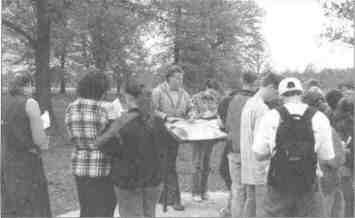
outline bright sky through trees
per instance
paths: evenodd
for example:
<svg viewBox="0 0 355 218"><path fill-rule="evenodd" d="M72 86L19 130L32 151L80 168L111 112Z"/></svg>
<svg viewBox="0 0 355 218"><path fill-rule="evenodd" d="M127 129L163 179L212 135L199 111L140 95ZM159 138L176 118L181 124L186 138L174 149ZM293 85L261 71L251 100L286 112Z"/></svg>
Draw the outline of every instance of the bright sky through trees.
<svg viewBox="0 0 355 218"><path fill-rule="evenodd" d="M320 35L324 29L324 24L328 21L323 14L322 7L318 0L256 0L265 11L266 13L263 25L263 30L271 56L272 66L277 70L298 70L303 71L308 64L313 64L318 70L326 67L335 68L345 68L353 66L353 49L341 43L330 43L320 37Z"/></svg>

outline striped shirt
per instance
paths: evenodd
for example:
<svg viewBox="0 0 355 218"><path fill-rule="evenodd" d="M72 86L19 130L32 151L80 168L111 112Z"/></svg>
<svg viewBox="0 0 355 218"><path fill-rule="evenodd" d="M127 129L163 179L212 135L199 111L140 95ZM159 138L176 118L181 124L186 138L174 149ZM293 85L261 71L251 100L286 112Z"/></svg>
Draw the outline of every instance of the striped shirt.
<svg viewBox="0 0 355 218"><path fill-rule="evenodd" d="M257 185L261 185L266 184L267 171L268 161L263 161L261 162L257 161L255 156L252 150L253 145L256 131L261 119L265 113L269 111L268 107L258 93L246 101L243 110L242 108L241 123L240 148L241 152L241 164L242 180L242 184Z"/></svg>

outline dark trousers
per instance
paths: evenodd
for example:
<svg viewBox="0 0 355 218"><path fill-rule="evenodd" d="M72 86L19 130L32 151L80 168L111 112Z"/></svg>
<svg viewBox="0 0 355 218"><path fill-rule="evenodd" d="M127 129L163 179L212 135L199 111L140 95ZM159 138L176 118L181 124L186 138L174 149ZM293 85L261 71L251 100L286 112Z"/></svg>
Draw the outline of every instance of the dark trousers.
<svg viewBox="0 0 355 218"><path fill-rule="evenodd" d="M151 217L155 217L156 204L157 204L160 195L161 189L161 185L153 187L137 188L132 190L126 189L121 189L117 187L115 188L117 195L119 210L120 217L144 217L146 218Z"/></svg>
<svg viewBox="0 0 355 218"><path fill-rule="evenodd" d="M321 193L315 186L314 190L304 194L292 194L282 193L268 185L266 194L263 202L262 213L262 217L324 217L324 207Z"/></svg>
<svg viewBox="0 0 355 218"><path fill-rule="evenodd" d="M51 217L50 202L47 181L43 167L42 159L39 155L27 152L18 152L8 151L3 154L1 174L1 217Z"/></svg>
<svg viewBox="0 0 355 218"><path fill-rule="evenodd" d="M232 152L232 144L230 140L228 140L227 139L226 144L222 153L220 165L219 170L219 172L222 178L223 179L228 190L231 190L232 181L231 178L229 168L228 154L231 152Z"/></svg>
<svg viewBox="0 0 355 218"><path fill-rule="evenodd" d="M178 177L176 166L176 162L178 153L178 149L179 145L177 141L171 137L166 142L167 153L166 156L166 164L165 168L164 173L168 173L163 177L166 177L163 182L167 184L163 184L163 189L161 197L159 201L160 203L164 203L164 199L167 194L167 203L168 205L172 205L176 203L181 203L181 199L179 186Z"/></svg>
<svg viewBox="0 0 355 218"><path fill-rule="evenodd" d="M354 195L353 178L354 180L353 175L348 176L342 177L342 181L341 188L343 192L344 196L345 204L345 217L354 217L354 205L355 207L354 199Z"/></svg>
<svg viewBox="0 0 355 218"><path fill-rule="evenodd" d="M114 190L114 186L110 178L108 177L88 178L90 177L80 177L76 176L75 178L76 182L79 201L80 207L80 217L113 217L116 204L116 198Z"/></svg>
<svg viewBox="0 0 355 218"><path fill-rule="evenodd" d="M197 195L202 195L207 191L207 187L208 177L210 169L210 158L213 147L214 142L206 141L202 141L204 142L197 142L192 145L193 153L193 157L194 173L192 179L192 194Z"/></svg>

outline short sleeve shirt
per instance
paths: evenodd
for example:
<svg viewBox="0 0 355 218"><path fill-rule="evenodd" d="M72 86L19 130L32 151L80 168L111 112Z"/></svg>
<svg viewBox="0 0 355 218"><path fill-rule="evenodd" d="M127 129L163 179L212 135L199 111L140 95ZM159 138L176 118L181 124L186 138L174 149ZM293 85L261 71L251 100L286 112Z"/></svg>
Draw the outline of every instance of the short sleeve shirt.
<svg viewBox="0 0 355 218"><path fill-rule="evenodd" d="M314 115L312 119L312 127L315 140L315 151L317 154L319 159L324 160L329 160L335 157L334 148L333 150L332 130L328 118L322 112L318 111ZM270 154L275 146L275 142L277 130L279 123L280 116L277 110L274 109L267 113L262 119L258 128L253 146L253 151L259 154L265 155ZM303 115L306 110L308 105L301 103L289 103L284 105L290 113L293 114Z"/></svg>

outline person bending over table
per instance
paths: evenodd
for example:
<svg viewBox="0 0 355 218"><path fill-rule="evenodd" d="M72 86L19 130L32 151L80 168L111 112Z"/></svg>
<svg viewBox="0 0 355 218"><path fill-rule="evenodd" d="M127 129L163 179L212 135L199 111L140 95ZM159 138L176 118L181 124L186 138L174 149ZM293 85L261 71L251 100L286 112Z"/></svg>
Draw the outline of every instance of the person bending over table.
<svg viewBox="0 0 355 218"><path fill-rule="evenodd" d="M181 67L174 65L169 65L166 70L166 81L154 88L152 92L152 102L155 114L166 122L176 117L185 118L191 108L191 99L188 93L183 89L183 80L184 72ZM181 200L180 192L176 167L176 160L178 153L178 148L179 144L170 134L164 134L161 140L161 143L165 144L167 149L167 173L163 192L160 199L160 203L166 203L169 205L173 205L174 210L184 210Z"/></svg>

